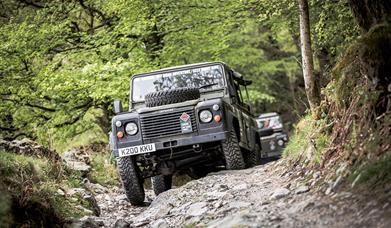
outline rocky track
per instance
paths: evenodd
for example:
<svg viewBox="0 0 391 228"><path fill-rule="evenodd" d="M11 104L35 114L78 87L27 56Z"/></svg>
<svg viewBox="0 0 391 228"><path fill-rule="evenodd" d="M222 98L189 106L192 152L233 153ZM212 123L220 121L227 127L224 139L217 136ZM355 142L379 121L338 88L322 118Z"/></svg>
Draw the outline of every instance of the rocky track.
<svg viewBox="0 0 391 228"><path fill-rule="evenodd" d="M181 187L173 189L163 193L156 198L151 191L147 191L146 203L145 207L134 207L128 203L122 189L116 187L95 189L97 202L101 210L101 217L95 217L83 218L79 225L83 227L96 227L100 226L109 227L201 227L391 227L391 191L387 193L389 197L384 200L375 200L370 197L356 194L346 191L336 191L334 186L325 189L323 185L318 185L319 173L307 174L311 178L306 178L294 171L287 171L282 162L278 161L246 170L217 172L201 179L192 181Z"/></svg>

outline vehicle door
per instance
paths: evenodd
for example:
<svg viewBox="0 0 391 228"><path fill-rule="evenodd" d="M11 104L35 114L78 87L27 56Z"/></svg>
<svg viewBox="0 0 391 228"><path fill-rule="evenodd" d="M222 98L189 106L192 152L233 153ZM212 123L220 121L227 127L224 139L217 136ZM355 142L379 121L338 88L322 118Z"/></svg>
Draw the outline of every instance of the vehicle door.
<svg viewBox="0 0 391 228"><path fill-rule="evenodd" d="M240 129L240 146L244 147L248 149L249 149L250 141L249 143L251 132L251 118L250 109L249 105L244 101L249 99L247 98L245 94L246 94L244 89L243 92L241 87L243 87L240 83L240 81L234 79L233 81L234 87L236 91L237 100L238 101L233 104L236 112L239 123Z"/></svg>
<svg viewBox="0 0 391 228"><path fill-rule="evenodd" d="M241 107L239 107L241 111L243 130L245 135L246 145L247 148L250 148L252 136L253 114L252 116L251 112L251 108L249 104L251 102L250 101L247 89L248 88L244 85L239 85L239 91L241 95L241 101L242 101L239 106Z"/></svg>

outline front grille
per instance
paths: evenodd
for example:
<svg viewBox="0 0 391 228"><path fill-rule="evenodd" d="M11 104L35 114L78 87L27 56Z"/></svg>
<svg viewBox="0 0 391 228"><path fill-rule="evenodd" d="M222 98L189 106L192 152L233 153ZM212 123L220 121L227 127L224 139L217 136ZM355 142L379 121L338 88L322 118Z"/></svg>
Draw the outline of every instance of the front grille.
<svg viewBox="0 0 391 228"><path fill-rule="evenodd" d="M196 117L195 116L193 107L187 107L185 108L177 109L172 111L162 112L161 113L157 112L145 114L140 114L140 121L142 134L144 139L148 139L155 138L170 136L182 134L180 122L180 117L185 111L189 115L191 119L193 133L197 131Z"/></svg>

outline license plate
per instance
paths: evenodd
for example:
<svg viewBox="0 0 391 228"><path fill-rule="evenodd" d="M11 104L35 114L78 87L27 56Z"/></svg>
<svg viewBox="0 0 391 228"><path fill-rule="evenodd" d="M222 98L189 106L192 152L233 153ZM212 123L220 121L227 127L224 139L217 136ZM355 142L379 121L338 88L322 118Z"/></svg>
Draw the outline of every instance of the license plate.
<svg viewBox="0 0 391 228"><path fill-rule="evenodd" d="M156 151L156 148L154 143L150 144L147 144L135 146L130 147L122 148L118 150L119 152L119 157L123 157L128 156L140 154L152 152Z"/></svg>

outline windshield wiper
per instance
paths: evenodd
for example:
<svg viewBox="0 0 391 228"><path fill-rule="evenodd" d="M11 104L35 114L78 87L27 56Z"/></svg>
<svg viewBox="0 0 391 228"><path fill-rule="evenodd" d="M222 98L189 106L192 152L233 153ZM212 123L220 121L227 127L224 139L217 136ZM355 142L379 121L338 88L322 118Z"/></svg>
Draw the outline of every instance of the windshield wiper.
<svg viewBox="0 0 391 228"><path fill-rule="evenodd" d="M218 85L218 83L214 83L210 84L207 84L199 87L198 89L202 89L213 86Z"/></svg>

